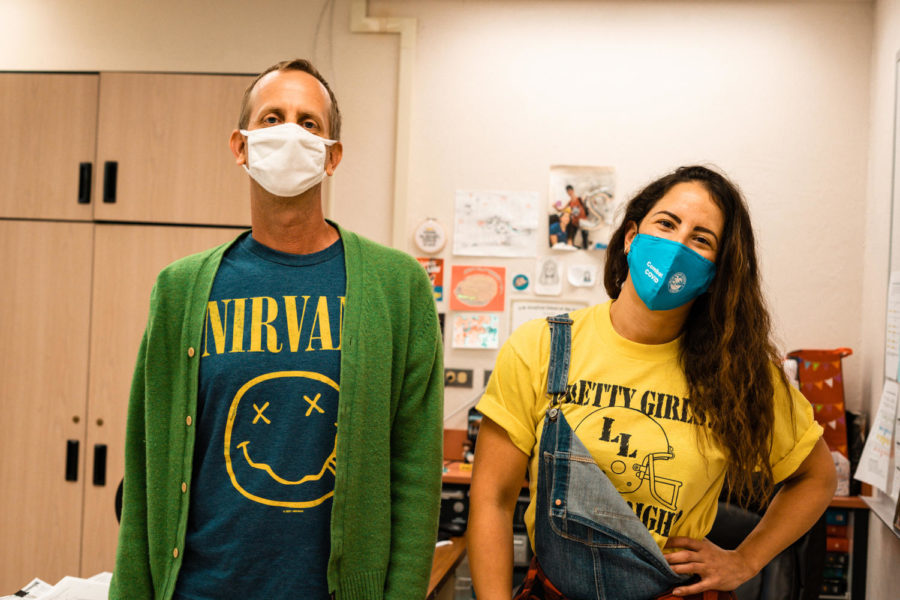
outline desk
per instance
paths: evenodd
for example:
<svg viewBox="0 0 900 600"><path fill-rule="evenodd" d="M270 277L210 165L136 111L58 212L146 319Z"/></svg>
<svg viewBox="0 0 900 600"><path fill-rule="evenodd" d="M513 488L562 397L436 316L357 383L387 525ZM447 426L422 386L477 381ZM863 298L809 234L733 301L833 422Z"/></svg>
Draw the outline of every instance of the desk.
<svg viewBox="0 0 900 600"><path fill-rule="evenodd" d="M433 600L437 598L437 593L448 580L465 555L466 549L465 537L455 537L450 540L451 544L437 547L435 551L426 600Z"/></svg>

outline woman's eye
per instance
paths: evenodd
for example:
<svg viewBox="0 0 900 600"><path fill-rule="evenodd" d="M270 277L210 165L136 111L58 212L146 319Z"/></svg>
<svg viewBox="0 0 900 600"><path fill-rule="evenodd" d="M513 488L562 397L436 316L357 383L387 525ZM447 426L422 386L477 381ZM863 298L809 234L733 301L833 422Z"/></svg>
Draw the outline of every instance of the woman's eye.
<svg viewBox="0 0 900 600"><path fill-rule="evenodd" d="M673 222L667 219L660 219L658 222L659 225L665 228L673 228L674 226Z"/></svg>

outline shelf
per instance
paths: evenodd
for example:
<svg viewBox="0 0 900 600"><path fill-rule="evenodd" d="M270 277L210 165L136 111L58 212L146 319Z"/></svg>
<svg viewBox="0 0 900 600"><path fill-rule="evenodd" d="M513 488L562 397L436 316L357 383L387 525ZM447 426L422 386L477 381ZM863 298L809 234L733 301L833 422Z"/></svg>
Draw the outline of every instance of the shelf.
<svg viewBox="0 0 900 600"><path fill-rule="evenodd" d="M876 491L874 495L861 497L865 504L887 527L896 536L900 539L900 532L893 527L893 518L896 507L896 503L889 495Z"/></svg>
<svg viewBox="0 0 900 600"><path fill-rule="evenodd" d="M869 507L862 497L858 496L835 496L829 504L829 507L836 508L859 509L867 509Z"/></svg>

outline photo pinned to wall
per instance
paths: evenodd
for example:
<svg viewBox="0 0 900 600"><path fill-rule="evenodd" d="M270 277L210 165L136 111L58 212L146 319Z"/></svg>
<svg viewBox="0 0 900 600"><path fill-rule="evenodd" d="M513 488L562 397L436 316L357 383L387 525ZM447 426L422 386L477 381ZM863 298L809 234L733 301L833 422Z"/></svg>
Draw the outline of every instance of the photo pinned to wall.
<svg viewBox="0 0 900 600"><path fill-rule="evenodd" d="M598 269L597 265L591 264L576 264L568 267L567 276L568 281L571 286L589 288L595 286L597 279L597 273Z"/></svg>
<svg viewBox="0 0 900 600"><path fill-rule="evenodd" d="M454 255L504 257L535 257L539 237L538 230L539 220L538 193L531 191L470 191L460 190L456 192L453 249Z"/></svg>
<svg viewBox="0 0 900 600"><path fill-rule="evenodd" d="M443 300L443 285L444 259L438 258L417 257L417 261L422 265L429 277L432 286L435 301L439 302Z"/></svg>
<svg viewBox="0 0 900 600"><path fill-rule="evenodd" d="M559 301L525 300L511 300L510 317L510 333L526 322L535 319L543 319L549 316L553 316L565 313L570 313L574 311L588 306L587 302Z"/></svg>
<svg viewBox="0 0 900 600"><path fill-rule="evenodd" d="M450 293L450 309L462 311L500 311L504 310L506 267L453 265L452 270L452 289Z"/></svg>
<svg viewBox="0 0 900 600"><path fill-rule="evenodd" d="M534 285L534 293L538 295L559 296L562 291L562 267L559 260L553 256L545 256L537 259L536 275Z"/></svg>
<svg viewBox="0 0 900 600"><path fill-rule="evenodd" d="M462 349L499 349L499 329L500 317L498 313L455 313L452 318L452 347Z"/></svg>
<svg viewBox="0 0 900 600"><path fill-rule="evenodd" d="M558 250L601 250L606 248L614 228L614 221L621 203L615 200L615 173L613 167L577 166L550 166L549 211L549 247Z"/></svg>

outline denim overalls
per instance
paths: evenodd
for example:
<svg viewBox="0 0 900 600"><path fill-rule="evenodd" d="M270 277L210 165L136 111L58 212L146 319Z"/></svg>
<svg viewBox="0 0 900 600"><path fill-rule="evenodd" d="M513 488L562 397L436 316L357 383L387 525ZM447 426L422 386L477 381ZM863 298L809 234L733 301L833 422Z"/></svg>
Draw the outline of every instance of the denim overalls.
<svg viewBox="0 0 900 600"><path fill-rule="evenodd" d="M559 399L566 389L570 358L572 321L567 314L548 318L551 330L551 348L547 391L552 400L545 416L540 445L534 535L536 557L542 570L559 591L572 600L648 600L665 593L689 579L672 571L655 541L572 430L558 406Z"/></svg>

